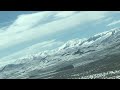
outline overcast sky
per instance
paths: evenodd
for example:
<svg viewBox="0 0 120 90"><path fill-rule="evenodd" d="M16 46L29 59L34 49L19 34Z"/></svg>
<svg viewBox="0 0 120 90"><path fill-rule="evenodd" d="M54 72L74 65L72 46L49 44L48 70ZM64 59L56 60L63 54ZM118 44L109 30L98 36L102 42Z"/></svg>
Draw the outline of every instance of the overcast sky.
<svg viewBox="0 0 120 90"><path fill-rule="evenodd" d="M6 57L13 56L17 54L17 56L31 54L46 50L49 50L60 46L66 42L68 40L70 40L76 38L87 38L97 33L112 29L112 28L119 27L120 21L120 14L119 12L95 11L88 11L84 12L74 11L47 11L43 12L31 11L4 11L0 11L0 56L1 60Z"/></svg>

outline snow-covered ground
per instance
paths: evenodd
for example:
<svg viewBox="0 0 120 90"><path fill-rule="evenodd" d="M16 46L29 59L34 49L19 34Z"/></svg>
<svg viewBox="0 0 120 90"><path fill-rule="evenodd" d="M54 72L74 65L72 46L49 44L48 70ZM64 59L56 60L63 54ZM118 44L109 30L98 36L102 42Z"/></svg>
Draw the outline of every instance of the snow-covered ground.
<svg viewBox="0 0 120 90"><path fill-rule="evenodd" d="M93 75L84 76L77 79L100 79L98 78L107 79L120 79L120 74L120 70L116 70L114 71L110 71L96 74L91 74ZM80 74L76 75L76 76L80 76L78 75ZM115 75L118 74L119 74L119 75ZM109 75L109 76L108 77L108 75Z"/></svg>

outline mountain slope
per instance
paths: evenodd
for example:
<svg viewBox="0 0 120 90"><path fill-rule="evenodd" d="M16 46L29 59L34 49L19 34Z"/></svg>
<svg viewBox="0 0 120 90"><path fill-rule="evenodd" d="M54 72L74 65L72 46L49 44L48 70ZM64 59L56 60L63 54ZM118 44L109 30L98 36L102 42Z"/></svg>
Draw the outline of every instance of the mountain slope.
<svg viewBox="0 0 120 90"><path fill-rule="evenodd" d="M88 75L106 72L114 70L119 70L119 63L117 65L117 62L119 62L119 56L120 52L119 53L120 45L120 29L115 29L113 30L107 31L93 36L87 39L77 39L71 40L67 42L62 46L53 50L52 50L41 52L37 54L31 55L17 59L16 61L10 64L4 66L0 68L0 78L47 78L51 76L51 78L81 78L92 77ZM114 66L112 65L116 65L112 68L108 68L110 67ZM105 67L107 68L105 72Z"/></svg>

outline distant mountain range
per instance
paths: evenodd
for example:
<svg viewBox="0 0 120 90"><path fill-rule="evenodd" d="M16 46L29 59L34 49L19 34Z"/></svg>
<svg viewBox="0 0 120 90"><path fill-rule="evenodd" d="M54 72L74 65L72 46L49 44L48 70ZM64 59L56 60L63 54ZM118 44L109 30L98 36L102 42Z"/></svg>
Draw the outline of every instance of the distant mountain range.
<svg viewBox="0 0 120 90"><path fill-rule="evenodd" d="M46 78L77 78L75 79L82 78L119 78L119 74L120 64L119 66L120 57L119 59L120 53L120 30L118 27L117 29L113 29L108 31L97 34L89 38L79 39L74 39L67 42L63 45L60 47L53 50L52 50L41 52L37 54L31 55L17 59L13 62L11 64L7 64L4 66L0 67L0 78Z"/></svg>

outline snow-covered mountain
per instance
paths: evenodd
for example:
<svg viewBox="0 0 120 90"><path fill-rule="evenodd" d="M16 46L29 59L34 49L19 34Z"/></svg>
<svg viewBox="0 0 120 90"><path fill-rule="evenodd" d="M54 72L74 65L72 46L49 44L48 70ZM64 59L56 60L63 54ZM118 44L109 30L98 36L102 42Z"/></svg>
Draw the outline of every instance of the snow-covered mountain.
<svg viewBox="0 0 120 90"><path fill-rule="evenodd" d="M87 39L88 38L80 39L74 39L67 42L63 45L60 47L53 50L52 50L41 52L37 54L31 55L24 57L22 57L18 59L11 63L5 65L0 68L0 78L30 78L32 74L36 75L40 75L39 76L45 73L51 71L49 72L55 71L61 68L71 64L75 67L82 65L99 60L99 58L94 58L95 56L99 56L97 57L101 56L97 54L98 52L103 51L107 48L109 48L120 43L120 29L118 28L119 29L114 29L104 32L94 35L94 36ZM100 55L105 55L108 53L104 52ZM100 57L101 58L105 56ZM91 58L93 59L90 59Z"/></svg>

